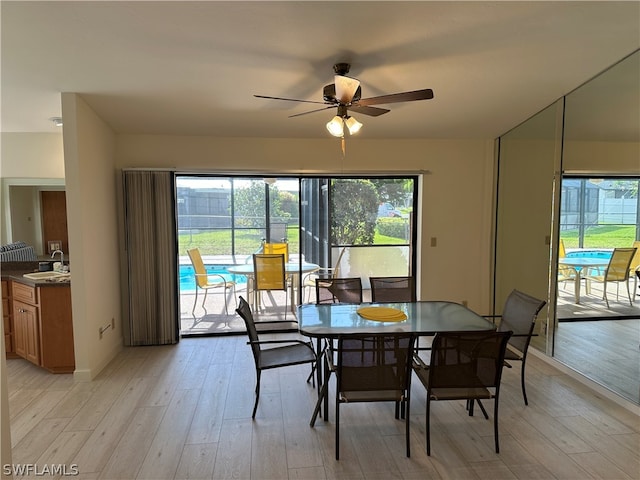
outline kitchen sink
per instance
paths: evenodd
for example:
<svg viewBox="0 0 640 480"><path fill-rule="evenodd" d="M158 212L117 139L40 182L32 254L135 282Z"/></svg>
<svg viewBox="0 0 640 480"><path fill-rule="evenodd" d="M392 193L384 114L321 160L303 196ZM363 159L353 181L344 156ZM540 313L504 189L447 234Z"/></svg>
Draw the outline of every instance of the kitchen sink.
<svg viewBox="0 0 640 480"><path fill-rule="evenodd" d="M33 273L23 274L23 277L28 278L32 280L43 280L62 279L70 276L70 273L63 273L51 271L45 272L37 272Z"/></svg>

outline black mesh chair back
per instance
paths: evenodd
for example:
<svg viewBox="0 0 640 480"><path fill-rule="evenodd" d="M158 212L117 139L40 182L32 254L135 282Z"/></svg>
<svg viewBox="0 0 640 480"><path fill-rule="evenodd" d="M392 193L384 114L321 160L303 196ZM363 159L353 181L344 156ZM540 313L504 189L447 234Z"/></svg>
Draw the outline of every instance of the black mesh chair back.
<svg viewBox="0 0 640 480"><path fill-rule="evenodd" d="M259 343L259 339L253 316L248 302L240 295L239 300L238 307L236 311L244 321L249 339L249 344L251 347L255 363L257 368L260 363L260 358L261 352Z"/></svg>
<svg viewBox="0 0 640 480"><path fill-rule="evenodd" d="M507 298L505 302L502 314L502 318L498 326L498 331L513 331L513 335L509 341L509 344L521 352L526 352L532 336L537 316L547 302L536 298L514 289Z"/></svg>
<svg viewBox="0 0 640 480"><path fill-rule="evenodd" d="M545 305L546 301L538 299L517 290L513 290L506 300L498 327L498 331L512 331L513 335L510 337L509 344L510 348L506 351L505 357L507 361L521 361L521 387L525 404L528 405L528 399L526 394L525 379L525 370L527 353L532 338L538 313ZM511 369L511 365L507 362L506 366Z"/></svg>
<svg viewBox="0 0 640 480"><path fill-rule="evenodd" d="M430 455L430 401L451 400L467 400L469 415L473 415L473 405L476 400L485 417L489 417L480 399L494 399L494 432L496 453L499 453L498 422L498 408L501 377L506 347L512 332L457 332L437 334L433 340L429 365L424 364L419 357L414 357L414 371L427 390L426 411L426 438L427 454Z"/></svg>
<svg viewBox="0 0 640 480"><path fill-rule="evenodd" d="M255 392L256 396L252 414L252 418L255 418L259 400L261 374L262 370L296 365L308 363L314 366L317 360L317 357L311 344L300 340L290 339L260 341L258 335L252 313L249 304L241 295L239 298L239 305L236 311L244 320L249 339L248 343L251 347L254 359L256 370L256 383ZM269 344L270 348L262 349L261 345ZM308 381L313 377L310 375L307 380Z"/></svg>
<svg viewBox="0 0 640 480"><path fill-rule="evenodd" d="M372 302L416 302L416 296L415 282L413 277L407 277L398 276L394 277L370 277L371 292L372 298Z"/></svg>
<svg viewBox="0 0 640 480"><path fill-rule="evenodd" d="M337 278L328 280L326 279L316 279L316 303L320 304L325 303L351 303L358 304L362 303L362 283L359 277L351 278Z"/></svg>
<svg viewBox="0 0 640 480"><path fill-rule="evenodd" d="M402 410L405 414L406 456L410 456L409 432L410 404L411 359L413 355L414 336L408 332L378 335L350 335L339 338L336 353L336 364L335 368L336 386L336 459L339 459L339 437L340 405L344 403L365 402L394 402L396 406L396 418L398 418L398 406L402 404Z"/></svg>

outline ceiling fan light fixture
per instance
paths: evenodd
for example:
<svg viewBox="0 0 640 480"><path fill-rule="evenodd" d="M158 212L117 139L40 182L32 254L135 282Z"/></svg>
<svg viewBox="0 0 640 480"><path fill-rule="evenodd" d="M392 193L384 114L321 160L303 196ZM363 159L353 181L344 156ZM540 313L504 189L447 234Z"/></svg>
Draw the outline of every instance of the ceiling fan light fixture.
<svg viewBox="0 0 640 480"><path fill-rule="evenodd" d="M346 125L348 129L350 134L353 135L360 131L361 127L362 129L363 124L357 121L354 117L350 116L348 116L345 121L345 125Z"/></svg>
<svg viewBox="0 0 640 480"><path fill-rule="evenodd" d="M343 134L343 129L344 123L342 117L335 115L331 121L326 124L326 127L330 134L336 137L343 137L344 133Z"/></svg>

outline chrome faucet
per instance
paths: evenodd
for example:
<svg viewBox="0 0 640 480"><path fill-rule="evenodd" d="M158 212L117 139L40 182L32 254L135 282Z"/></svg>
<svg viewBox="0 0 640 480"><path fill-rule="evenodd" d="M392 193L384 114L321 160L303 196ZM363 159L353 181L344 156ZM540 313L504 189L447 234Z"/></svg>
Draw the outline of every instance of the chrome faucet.
<svg viewBox="0 0 640 480"><path fill-rule="evenodd" d="M55 250L51 255L51 258L54 259L56 254L60 253L60 257L61 269L64 265L64 255L63 251L58 249L59 250Z"/></svg>

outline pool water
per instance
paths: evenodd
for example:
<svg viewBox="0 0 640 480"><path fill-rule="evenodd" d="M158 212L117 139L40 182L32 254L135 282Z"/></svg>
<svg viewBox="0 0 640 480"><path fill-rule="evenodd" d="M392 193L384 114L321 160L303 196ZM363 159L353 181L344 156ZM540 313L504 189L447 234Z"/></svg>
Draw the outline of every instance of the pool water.
<svg viewBox="0 0 640 480"><path fill-rule="evenodd" d="M194 268L190 265L179 265L179 285L180 293L185 293L194 292L196 287L195 283ZM218 274L223 276L228 281L234 281L238 284L246 283L246 277L242 275L232 274L228 272L225 265L205 265L207 272L211 274Z"/></svg>
<svg viewBox="0 0 640 480"><path fill-rule="evenodd" d="M566 257L573 258L599 258L610 259L612 255L612 251L604 250L579 250L575 251L570 251L566 253Z"/></svg>

